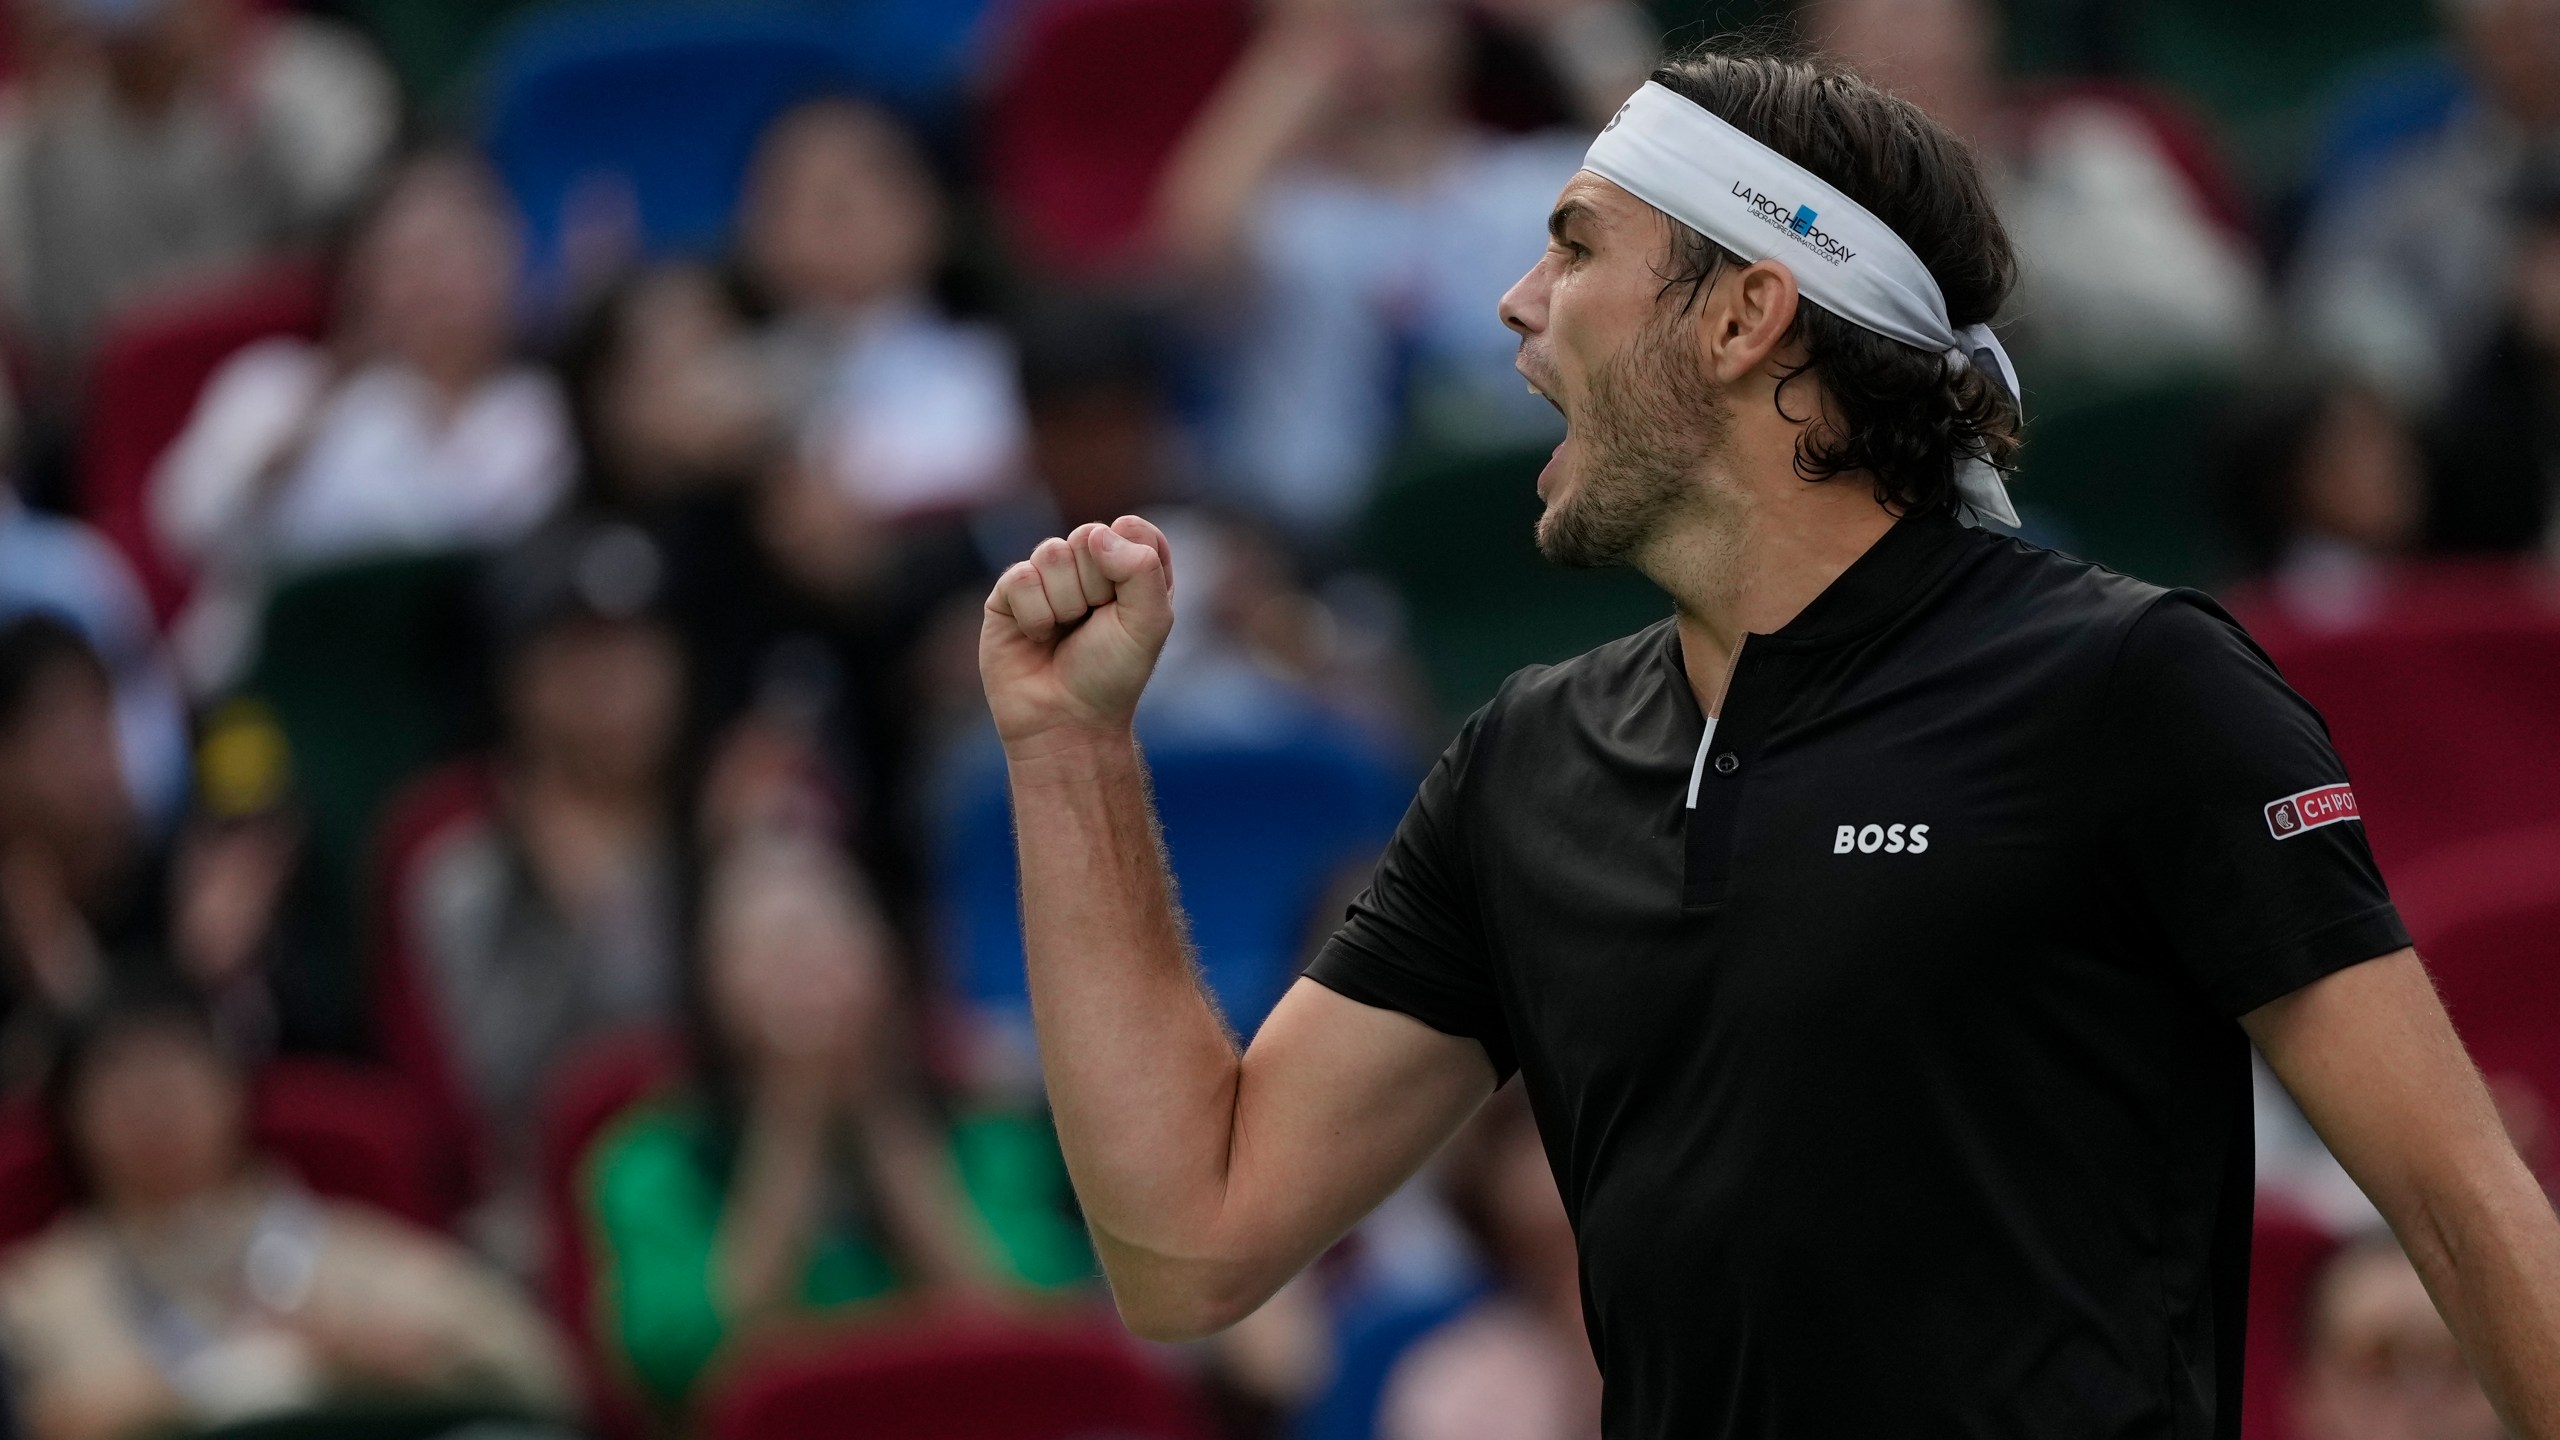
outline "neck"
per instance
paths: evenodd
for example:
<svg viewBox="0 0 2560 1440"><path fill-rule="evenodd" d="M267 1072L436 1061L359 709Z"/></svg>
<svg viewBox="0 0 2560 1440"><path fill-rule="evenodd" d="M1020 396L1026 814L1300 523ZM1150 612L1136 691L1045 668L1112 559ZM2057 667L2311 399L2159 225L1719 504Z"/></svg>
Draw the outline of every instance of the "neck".
<svg viewBox="0 0 2560 1440"><path fill-rule="evenodd" d="M1897 517L1875 501L1873 488L1858 474L1808 484L1793 472L1794 436L1789 434L1782 450L1759 457L1740 452L1733 458L1756 480L1701 486L1711 502L1683 514L1637 558L1637 568L1674 598L1686 673L1704 714L1718 715L1732 661L1749 634L1770 634L1786 625L1890 529Z"/></svg>
<svg viewBox="0 0 2560 1440"><path fill-rule="evenodd" d="M163 1229L185 1216L205 1211L213 1205L249 1194L250 1168L237 1159L223 1166L218 1172L198 1180L178 1183L167 1187L141 1187L98 1199L99 1209L112 1224L129 1232L144 1234Z"/></svg>
<svg viewBox="0 0 2560 1440"><path fill-rule="evenodd" d="M653 775L614 773L572 763L535 757L518 767L514 779L520 800L527 805L642 826L658 814L659 791Z"/></svg>

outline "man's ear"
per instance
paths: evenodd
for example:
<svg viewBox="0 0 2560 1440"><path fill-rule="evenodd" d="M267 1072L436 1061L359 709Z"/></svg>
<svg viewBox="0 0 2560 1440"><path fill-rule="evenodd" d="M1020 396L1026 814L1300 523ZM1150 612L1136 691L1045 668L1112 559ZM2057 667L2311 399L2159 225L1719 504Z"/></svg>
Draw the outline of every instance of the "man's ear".
<svg viewBox="0 0 2560 1440"><path fill-rule="evenodd" d="M1775 261L1763 260L1728 272L1712 289L1701 309L1699 338L1707 371L1720 385L1731 385L1767 362L1785 343L1798 310L1799 294L1793 272Z"/></svg>

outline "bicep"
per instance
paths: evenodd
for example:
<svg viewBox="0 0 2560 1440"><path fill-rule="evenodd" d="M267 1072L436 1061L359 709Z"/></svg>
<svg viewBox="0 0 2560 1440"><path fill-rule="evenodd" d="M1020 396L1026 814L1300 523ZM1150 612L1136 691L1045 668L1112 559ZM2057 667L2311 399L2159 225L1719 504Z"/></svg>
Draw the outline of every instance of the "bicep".
<svg viewBox="0 0 2560 1440"><path fill-rule="evenodd" d="M2414 950L2406 948L2345 968L2246 1013L2241 1023L2339 1161L2395 1223L2410 1214L2442 1184L2485 1178L2500 1167L2517 1164L2492 1102Z"/></svg>

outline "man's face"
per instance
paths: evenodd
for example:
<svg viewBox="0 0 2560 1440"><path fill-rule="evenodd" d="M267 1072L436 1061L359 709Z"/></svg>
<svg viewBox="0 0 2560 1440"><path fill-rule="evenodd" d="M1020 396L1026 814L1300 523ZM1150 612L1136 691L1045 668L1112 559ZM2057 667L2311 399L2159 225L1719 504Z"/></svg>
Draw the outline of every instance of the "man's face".
<svg viewBox="0 0 2560 1440"><path fill-rule="evenodd" d="M1705 500L1710 482L1699 463L1722 448L1731 423L1728 404L1702 362L1687 285L1665 289L1670 233L1660 214L1609 182L1584 172L1566 186L1550 219L1550 244L1538 262L1502 299L1502 320L1522 336L1517 368L1565 416L1568 433L1537 480L1546 508L1537 528L1540 548L1552 560L1566 565L1595 566L1631 562L1681 508Z"/></svg>

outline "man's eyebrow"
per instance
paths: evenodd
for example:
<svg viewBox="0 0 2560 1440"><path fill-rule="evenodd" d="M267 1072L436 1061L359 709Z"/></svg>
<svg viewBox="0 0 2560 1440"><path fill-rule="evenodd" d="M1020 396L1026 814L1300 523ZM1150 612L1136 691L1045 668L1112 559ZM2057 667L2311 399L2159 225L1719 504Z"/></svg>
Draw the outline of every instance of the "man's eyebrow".
<svg viewBox="0 0 2560 1440"><path fill-rule="evenodd" d="M1568 200L1558 204L1551 212L1548 218L1547 226L1551 239L1563 241L1568 230L1578 222L1587 223L1593 218L1590 208L1580 200Z"/></svg>

